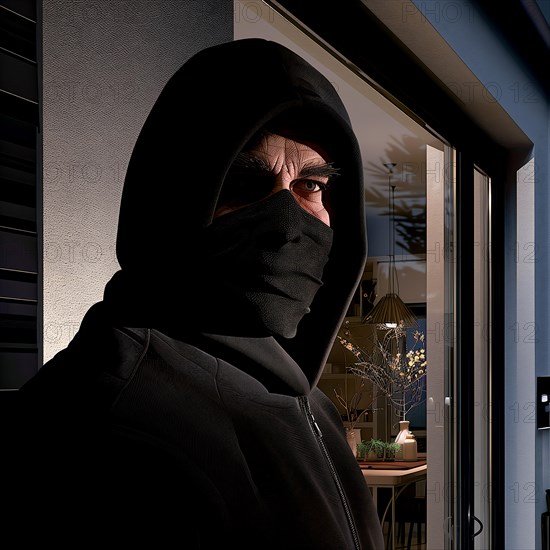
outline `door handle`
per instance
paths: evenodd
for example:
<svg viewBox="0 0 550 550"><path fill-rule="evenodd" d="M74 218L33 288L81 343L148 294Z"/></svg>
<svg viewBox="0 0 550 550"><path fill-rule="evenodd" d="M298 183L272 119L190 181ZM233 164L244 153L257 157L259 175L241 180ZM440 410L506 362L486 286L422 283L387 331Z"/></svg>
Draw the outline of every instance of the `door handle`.
<svg viewBox="0 0 550 550"><path fill-rule="evenodd" d="M483 530L484 527L481 521L474 515L473 518L479 525L480 526L477 532L474 533L472 537L473 538L477 537Z"/></svg>

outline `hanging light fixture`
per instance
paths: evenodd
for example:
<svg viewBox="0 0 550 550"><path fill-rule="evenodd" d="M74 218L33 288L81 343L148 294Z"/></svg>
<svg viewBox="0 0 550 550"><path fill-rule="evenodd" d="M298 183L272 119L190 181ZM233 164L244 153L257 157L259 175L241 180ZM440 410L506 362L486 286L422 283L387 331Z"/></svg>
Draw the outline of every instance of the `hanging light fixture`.
<svg viewBox="0 0 550 550"><path fill-rule="evenodd" d="M389 248L388 291L365 317L363 323L378 325L382 329L388 329L395 328L400 325L407 327L418 325L416 317L410 309L402 300L399 296L399 288L397 274L397 270L395 264L395 185L392 185L392 181L391 177L396 164L394 163L383 163L388 170L388 191L389 213Z"/></svg>

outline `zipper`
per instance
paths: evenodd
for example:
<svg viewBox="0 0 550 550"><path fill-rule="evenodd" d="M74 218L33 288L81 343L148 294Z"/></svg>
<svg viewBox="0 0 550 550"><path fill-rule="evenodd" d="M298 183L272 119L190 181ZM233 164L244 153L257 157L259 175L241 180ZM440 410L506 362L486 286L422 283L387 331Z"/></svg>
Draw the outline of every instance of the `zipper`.
<svg viewBox="0 0 550 550"><path fill-rule="evenodd" d="M318 425L312 412L308 398L304 394L296 397L300 407L303 412L325 458L340 497L345 513L354 543L356 550L361 550L361 548L356 527L353 519L348 501L345 494L339 477L331 457L324 441L320 427Z"/></svg>

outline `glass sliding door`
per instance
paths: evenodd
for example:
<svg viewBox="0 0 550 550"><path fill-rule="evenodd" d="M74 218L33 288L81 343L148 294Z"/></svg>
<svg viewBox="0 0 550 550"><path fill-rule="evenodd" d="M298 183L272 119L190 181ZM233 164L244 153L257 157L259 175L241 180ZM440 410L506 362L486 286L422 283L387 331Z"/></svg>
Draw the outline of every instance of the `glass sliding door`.
<svg viewBox="0 0 550 550"><path fill-rule="evenodd" d="M490 179L449 146L442 151L428 148L427 157L428 236L427 251L427 285L429 290L427 303L428 335L432 332L430 350L431 368L428 380L428 456L429 470L427 490L428 498L428 548L451 550L483 550L491 548L492 487L491 454L492 429L491 390L491 322L492 300L491 277L491 210Z"/></svg>
<svg viewBox="0 0 550 550"><path fill-rule="evenodd" d="M455 264L454 260L455 240L455 189L454 150L446 146L440 149L428 145L426 149L426 193L427 199L426 274L427 304L426 335L429 351L429 373L427 379L427 450L428 472L426 487L427 509L427 549L453 549L453 518L457 515L453 505L456 501L455 486L451 481L455 476L455 460L454 453L456 432L452 429L453 417L452 396L454 384L455 358Z"/></svg>

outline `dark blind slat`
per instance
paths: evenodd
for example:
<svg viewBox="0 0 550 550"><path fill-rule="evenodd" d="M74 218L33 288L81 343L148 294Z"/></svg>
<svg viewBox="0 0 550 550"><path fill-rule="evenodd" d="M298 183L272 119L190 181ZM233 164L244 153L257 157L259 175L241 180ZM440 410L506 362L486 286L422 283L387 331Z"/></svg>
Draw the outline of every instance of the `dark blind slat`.
<svg viewBox="0 0 550 550"><path fill-rule="evenodd" d="M0 139L0 164L29 172L35 173L36 169L36 152L35 148L30 148L8 141Z"/></svg>
<svg viewBox="0 0 550 550"><path fill-rule="evenodd" d="M32 234L36 234L36 209L1 201L0 202L0 227L6 227L23 232L27 232Z"/></svg>
<svg viewBox="0 0 550 550"><path fill-rule="evenodd" d="M36 49L35 44L36 40L35 35L36 27L35 23L8 10L2 10L0 20L0 48L8 51L14 54L28 59L32 61L36 61Z"/></svg>
<svg viewBox="0 0 550 550"><path fill-rule="evenodd" d="M35 22L37 18L36 9L36 0L0 0L0 9L4 8L6 9L1 11L10 11L16 14Z"/></svg>
<svg viewBox="0 0 550 550"><path fill-rule="evenodd" d="M37 243L36 236L9 231L4 228L0 228L0 268L27 271L37 271L38 264L37 257Z"/></svg>
<svg viewBox="0 0 550 550"><path fill-rule="evenodd" d="M37 83L37 74L36 65L23 59L14 56L0 50L0 88L9 93L27 100L38 102Z"/></svg>
<svg viewBox="0 0 550 550"><path fill-rule="evenodd" d="M7 115L15 119L32 124L37 124L38 116L38 105L37 103L12 94L0 88L0 114Z"/></svg>
<svg viewBox="0 0 550 550"><path fill-rule="evenodd" d="M20 119L11 112L5 114L0 112L0 139L11 143L20 145L32 150L36 150L37 114L38 112L37 105L26 102L28 106L31 105L36 111L35 115L31 118L29 122ZM0 94L0 110L2 110L2 103L6 97L5 93L3 98Z"/></svg>
<svg viewBox="0 0 550 550"><path fill-rule="evenodd" d="M32 282L12 280L2 278L2 274L0 272L0 296L10 296L19 299L32 301L36 302L38 298L37 293L36 275Z"/></svg>
<svg viewBox="0 0 550 550"><path fill-rule="evenodd" d="M26 185L21 183L23 182L2 178L0 176L0 195L4 201L34 208L36 205L36 189L34 185Z"/></svg>

